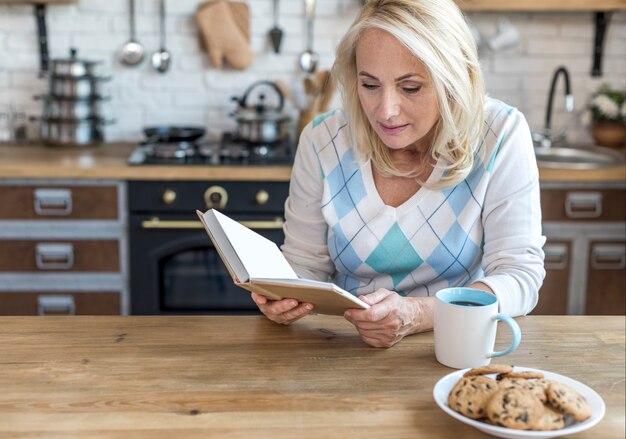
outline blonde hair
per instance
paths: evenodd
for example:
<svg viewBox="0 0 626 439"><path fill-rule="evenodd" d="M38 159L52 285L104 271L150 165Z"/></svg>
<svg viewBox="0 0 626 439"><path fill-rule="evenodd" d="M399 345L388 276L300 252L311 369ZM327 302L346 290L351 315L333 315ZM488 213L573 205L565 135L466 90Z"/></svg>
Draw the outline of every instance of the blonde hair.
<svg viewBox="0 0 626 439"><path fill-rule="evenodd" d="M429 153L434 160L445 159L444 173L440 180L431 186L450 187L465 178L473 166L473 146L482 131L485 93L483 78L478 59L476 45L462 13L452 0L370 0L363 7L361 12L338 45L332 75L341 92L358 155L365 160L371 160L375 168L385 175L416 177L419 171L401 171L393 164L387 148L380 139L369 122L361 106L357 92L359 84L356 66L356 45L363 31L372 27L386 31L407 47L426 67L438 96L440 118L436 123L434 137Z"/></svg>

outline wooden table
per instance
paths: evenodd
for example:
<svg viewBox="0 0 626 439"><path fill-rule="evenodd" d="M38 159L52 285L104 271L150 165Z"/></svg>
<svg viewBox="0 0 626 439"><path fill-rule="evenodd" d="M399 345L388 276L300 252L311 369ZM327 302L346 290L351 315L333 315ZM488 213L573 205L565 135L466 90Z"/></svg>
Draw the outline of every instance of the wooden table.
<svg viewBox="0 0 626 439"><path fill-rule="evenodd" d="M435 361L432 332L411 336L389 350L365 346L349 323L339 317L313 316L288 327L273 324L262 317L201 317L0 317L0 437L197 438L267 437L272 438L382 438L485 437L482 433L451 418L437 407L431 394L437 379L452 371ZM517 365L543 369L570 376L594 388L606 401L607 415L595 428L579 434L578 438L623 438L625 433L625 317L533 316L517 319L523 331L522 345L505 360ZM508 343L508 333L502 329L497 345Z"/></svg>

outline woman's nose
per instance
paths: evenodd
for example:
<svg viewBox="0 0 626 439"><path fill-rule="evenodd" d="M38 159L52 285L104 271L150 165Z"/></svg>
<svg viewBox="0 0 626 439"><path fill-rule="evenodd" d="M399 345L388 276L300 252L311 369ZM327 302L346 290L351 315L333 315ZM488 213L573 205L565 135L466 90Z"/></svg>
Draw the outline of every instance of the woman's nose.
<svg viewBox="0 0 626 439"><path fill-rule="evenodd" d="M379 107L379 113L381 117L385 120L389 120L398 115L399 115L400 109L399 97L394 90L382 92L381 101Z"/></svg>

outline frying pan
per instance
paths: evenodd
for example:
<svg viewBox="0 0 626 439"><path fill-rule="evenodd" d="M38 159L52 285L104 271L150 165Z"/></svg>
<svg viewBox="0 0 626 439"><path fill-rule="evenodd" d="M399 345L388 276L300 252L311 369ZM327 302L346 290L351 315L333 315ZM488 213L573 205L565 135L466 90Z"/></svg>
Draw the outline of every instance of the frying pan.
<svg viewBox="0 0 626 439"><path fill-rule="evenodd" d="M167 142L181 142L183 141L192 142L202 137L206 131L204 127L191 127L169 126L153 126L151 127L144 128L143 132L150 141Z"/></svg>

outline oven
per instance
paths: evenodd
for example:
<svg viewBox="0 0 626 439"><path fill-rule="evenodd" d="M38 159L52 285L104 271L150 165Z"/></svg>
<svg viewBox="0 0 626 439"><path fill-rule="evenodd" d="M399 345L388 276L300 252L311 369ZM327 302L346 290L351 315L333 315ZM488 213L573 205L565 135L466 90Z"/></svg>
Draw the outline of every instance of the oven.
<svg viewBox="0 0 626 439"><path fill-rule="evenodd" d="M204 314L242 315L259 313L248 292L234 285L233 281L197 217L195 210L217 209L280 245L285 240L282 228L284 205L288 192L288 182L222 181L130 181L128 185L129 221L131 315L171 315Z"/></svg>

